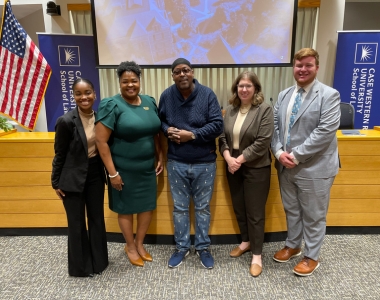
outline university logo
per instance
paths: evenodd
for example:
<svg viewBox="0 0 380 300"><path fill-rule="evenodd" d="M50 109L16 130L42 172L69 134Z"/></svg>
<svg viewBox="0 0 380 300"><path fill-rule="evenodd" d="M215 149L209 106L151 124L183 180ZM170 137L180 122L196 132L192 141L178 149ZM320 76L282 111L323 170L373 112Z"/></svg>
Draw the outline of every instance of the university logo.
<svg viewBox="0 0 380 300"><path fill-rule="evenodd" d="M80 67L80 51L79 46L69 46L59 45L58 48L59 56L59 60L60 66L67 66L74 67L72 66Z"/></svg>
<svg viewBox="0 0 380 300"><path fill-rule="evenodd" d="M355 58L355 64L376 64L377 51L378 47L378 43L356 43Z"/></svg>

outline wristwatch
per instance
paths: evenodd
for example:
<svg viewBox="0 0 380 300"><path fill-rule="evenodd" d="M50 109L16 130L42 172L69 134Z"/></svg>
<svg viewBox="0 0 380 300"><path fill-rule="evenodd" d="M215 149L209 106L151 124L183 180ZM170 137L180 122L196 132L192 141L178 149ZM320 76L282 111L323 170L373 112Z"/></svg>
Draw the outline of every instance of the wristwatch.
<svg viewBox="0 0 380 300"><path fill-rule="evenodd" d="M191 136L192 140L196 140L194 139L196 138L193 132L191 132Z"/></svg>

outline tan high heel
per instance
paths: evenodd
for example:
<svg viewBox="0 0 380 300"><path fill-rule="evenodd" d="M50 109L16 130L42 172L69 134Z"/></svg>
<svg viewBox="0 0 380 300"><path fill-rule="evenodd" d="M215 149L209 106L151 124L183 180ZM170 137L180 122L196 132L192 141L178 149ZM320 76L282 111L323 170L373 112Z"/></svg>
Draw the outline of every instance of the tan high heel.
<svg viewBox="0 0 380 300"><path fill-rule="evenodd" d="M139 254L139 258L135 260L131 259L128 254L128 248L126 244L124 250L131 264L137 266L142 267L144 266L144 262L143 260L140 256Z"/></svg>
<svg viewBox="0 0 380 300"><path fill-rule="evenodd" d="M137 249L137 251L144 262L145 261L152 262L153 260L152 256L151 256L145 249L146 253L145 255L141 255L139 251Z"/></svg>

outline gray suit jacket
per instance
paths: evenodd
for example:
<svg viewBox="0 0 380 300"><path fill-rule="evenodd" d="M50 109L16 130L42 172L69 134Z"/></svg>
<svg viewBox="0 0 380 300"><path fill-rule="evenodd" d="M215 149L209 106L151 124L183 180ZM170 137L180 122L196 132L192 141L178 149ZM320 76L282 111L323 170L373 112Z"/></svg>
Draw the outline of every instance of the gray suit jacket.
<svg viewBox="0 0 380 300"><path fill-rule="evenodd" d="M266 103L263 103L259 105L251 107L242 125L239 138L239 153L244 155L244 157L247 161L244 165L254 168L259 168L267 166L271 164L270 148L270 144L273 132L273 112L271 106ZM219 148L221 155L227 148L232 155L233 147L233 128L239 111L239 107L234 107L230 104L227 108L224 118L224 131L219 139Z"/></svg>
<svg viewBox="0 0 380 300"><path fill-rule="evenodd" d="M297 176L307 178L326 178L335 176L338 172L339 167L339 163L336 132L339 126L340 120L340 95L338 91L316 80L303 102L298 112L293 126L291 130L291 145L294 156L300 163L295 168L287 170ZM274 108L274 133L271 145L273 155L280 149L285 151L284 138L286 123L286 114L289 102L295 87L295 85L279 93L278 100ZM276 169L281 173L284 168L276 159Z"/></svg>

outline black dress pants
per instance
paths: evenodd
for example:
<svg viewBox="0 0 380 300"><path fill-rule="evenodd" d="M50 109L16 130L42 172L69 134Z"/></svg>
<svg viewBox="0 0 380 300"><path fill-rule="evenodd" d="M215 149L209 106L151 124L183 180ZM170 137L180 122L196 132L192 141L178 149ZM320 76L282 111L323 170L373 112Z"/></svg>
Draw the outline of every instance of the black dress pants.
<svg viewBox="0 0 380 300"><path fill-rule="evenodd" d="M250 242L251 250L253 254L258 255L262 254L262 248L264 239L265 215L265 208L270 187L271 167L270 165L262 168L251 168L247 167L243 164L238 171L233 174L229 173L227 165L227 178L229 185L233 207L240 231L243 242ZM232 154L236 158L239 154L239 152L234 150Z"/></svg>
<svg viewBox="0 0 380 300"><path fill-rule="evenodd" d="M104 183L102 179L101 174L103 168L99 156L97 156L89 159L89 163L88 172L84 189L82 193L64 191L65 195L63 202L66 211L68 223L68 261L69 275L79 277L101 272L108 266L108 255L106 233L104 217ZM86 214L87 212L88 229L88 233L86 227Z"/></svg>

